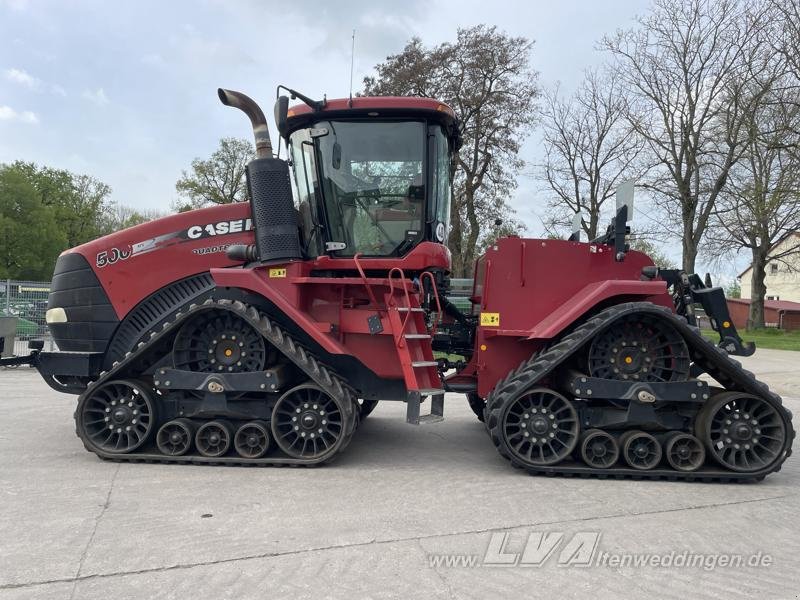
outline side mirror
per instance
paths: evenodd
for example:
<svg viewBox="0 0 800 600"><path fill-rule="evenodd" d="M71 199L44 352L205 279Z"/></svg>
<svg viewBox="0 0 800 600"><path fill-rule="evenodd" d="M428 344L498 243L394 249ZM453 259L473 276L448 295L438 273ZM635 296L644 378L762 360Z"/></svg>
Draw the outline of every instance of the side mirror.
<svg viewBox="0 0 800 600"><path fill-rule="evenodd" d="M287 125L289 102L289 98L286 96L279 96L276 101L274 107L274 116L277 128L281 136L284 136Z"/></svg>
<svg viewBox="0 0 800 600"><path fill-rule="evenodd" d="M634 180L626 180L617 187L616 194L616 208L618 213L623 206L627 207L627 222L633 220L634 188Z"/></svg>
<svg viewBox="0 0 800 600"><path fill-rule="evenodd" d="M581 235L582 221L582 215L578 212L573 216L571 228L571 234L568 239L568 241L580 241Z"/></svg>

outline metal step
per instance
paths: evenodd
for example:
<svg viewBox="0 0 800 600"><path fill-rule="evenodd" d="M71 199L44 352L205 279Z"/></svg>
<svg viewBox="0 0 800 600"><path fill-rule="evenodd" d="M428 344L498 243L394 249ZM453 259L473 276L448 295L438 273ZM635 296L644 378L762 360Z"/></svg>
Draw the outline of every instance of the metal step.
<svg viewBox="0 0 800 600"><path fill-rule="evenodd" d="M417 368L437 366L439 362L435 361L416 361L411 363L412 368Z"/></svg>
<svg viewBox="0 0 800 600"><path fill-rule="evenodd" d="M431 335L427 334L406 334L405 333L404 338L409 340L414 339L431 339Z"/></svg>
<svg viewBox="0 0 800 600"><path fill-rule="evenodd" d="M439 393L432 394L430 405L430 414L424 415L420 415L420 411L421 395L432 390L408 390L406 422L414 425L435 423L443 420L444 400L444 393L439 390L433 390Z"/></svg>
<svg viewBox="0 0 800 600"><path fill-rule="evenodd" d="M404 307L400 306L395 309L399 312L425 312L424 309L417 307Z"/></svg>
<svg viewBox="0 0 800 600"><path fill-rule="evenodd" d="M417 390L421 396L425 397L428 396L433 396L435 395L444 394L446 390L434 388L423 389Z"/></svg>

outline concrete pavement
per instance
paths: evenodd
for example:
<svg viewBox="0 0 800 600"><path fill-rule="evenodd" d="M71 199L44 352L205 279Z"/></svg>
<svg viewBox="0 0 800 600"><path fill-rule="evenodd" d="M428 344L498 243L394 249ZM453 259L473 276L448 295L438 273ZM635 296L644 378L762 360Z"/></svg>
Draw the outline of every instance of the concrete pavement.
<svg viewBox="0 0 800 600"><path fill-rule="evenodd" d="M565 479L525 476L499 457L462 396L447 399L444 423L417 427L404 425L402 404L383 403L365 423L346 452L331 466L318 469L261 469L104 463L85 451L73 432L74 397L54 393L29 369L0 371L0 599L35 598L418 598L598 597L733 598L737 597L796 598L800 587L800 544L797 525L800 461L793 455L780 471L759 484L733 485ZM800 354L762 349L744 363L781 394L796 414L800 408ZM665 560L682 554L696 566L658 566L634 564L633 560ZM746 561L758 555L757 566L722 566L732 554ZM584 556L592 549L590 566L567 566ZM513 559L516 567L487 565ZM551 545L553 552L534 566Z"/></svg>

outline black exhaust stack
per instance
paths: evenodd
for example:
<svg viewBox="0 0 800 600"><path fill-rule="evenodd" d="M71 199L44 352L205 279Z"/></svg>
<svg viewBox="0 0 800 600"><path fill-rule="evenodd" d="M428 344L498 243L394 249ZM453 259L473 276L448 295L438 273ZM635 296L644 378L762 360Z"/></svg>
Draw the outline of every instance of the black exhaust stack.
<svg viewBox="0 0 800 600"><path fill-rule="evenodd" d="M256 254L260 262L297 259L302 257L297 218L292 196L288 162L272 157L272 147L265 117L260 107L249 97L241 93L219 88L217 94L224 105L239 108L248 116L252 124L256 146L256 158L247 165L246 175L256 242ZM246 251L245 256L253 254ZM237 259L240 255L237 248Z"/></svg>

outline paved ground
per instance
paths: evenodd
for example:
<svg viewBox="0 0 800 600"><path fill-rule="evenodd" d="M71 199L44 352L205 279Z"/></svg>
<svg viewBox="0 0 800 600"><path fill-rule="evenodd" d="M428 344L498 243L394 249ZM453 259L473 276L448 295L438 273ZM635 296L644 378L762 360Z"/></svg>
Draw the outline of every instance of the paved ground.
<svg viewBox="0 0 800 600"><path fill-rule="evenodd" d="M591 597L729 598L740 597L797 598L800 587L800 543L798 533L800 462L796 455L762 484L740 485L639 482L530 477L511 469L495 452L481 426L458 397L446 405L447 421L417 428L403 424L402 407L387 403L376 410L336 465L316 470L124 465L102 462L85 452L72 431L73 397L53 393L30 370L0 371L0 599L213 598L566 598ZM765 349L745 363L784 396L796 414L800 409L800 354ZM515 560L527 542L529 550L555 548L540 567L518 565L535 562L537 552L520 556L517 567L490 567L483 560ZM669 560L696 566L637 566L633 560ZM593 555L593 567L559 566L559 561L577 561ZM725 560L754 560L759 566L726 566ZM438 559L462 562L431 566Z"/></svg>

